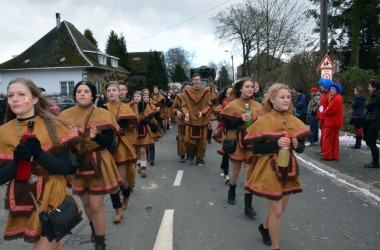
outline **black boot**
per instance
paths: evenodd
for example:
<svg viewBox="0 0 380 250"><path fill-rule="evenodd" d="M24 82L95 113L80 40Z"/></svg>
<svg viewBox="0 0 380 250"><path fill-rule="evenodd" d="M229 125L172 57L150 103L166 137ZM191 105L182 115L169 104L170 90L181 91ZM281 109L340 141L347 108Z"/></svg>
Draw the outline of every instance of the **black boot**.
<svg viewBox="0 0 380 250"><path fill-rule="evenodd" d="M118 192L114 194L110 194L112 205L115 210L114 220L113 218L114 225L115 224L117 224L121 222L123 216L122 213L122 204L121 199L119 193L121 191L118 191Z"/></svg>
<svg viewBox="0 0 380 250"><path fill-rule="evenodd" d="M260 223L260 227L259 225L258 229L262 236L263 243L268 246L271 246L272 245L269 233L269 230L264 228L262 223L261 225Z"/></svg>
<svg viewBox="0 0 380 250"><path fill-rule="evenodd" d="M248 193L245 193L245 207L244 212L246 216L253 220L257 214L252 205L252 194Z"/></svg>
<svg viewBox="0 0 380 250"><path fill-rule="evenodd" d="M235 197L236 199L236 184L234 185L230 184L229 187L230 187L228 193L228 203L232 205L234 205L236 202Z"/></svg>
<svg viewBox="0 0 380 250"><path fill-rule="evenodd" d="M149 145L146 149L147 162L151 161L150 160L150 147Z"/></svg>
<svg viewBox="0 0 380 250"><path fill-rule="evenodd" d="M379 162L372 162L368 164L365 164L364 167L366 168L379 168L380 166L379 167Z"/></svg>
<svg viewBox="0 0 380 250"><path fill-rule="evenodd" d="M361 148L362 140L362 136L356 136L356 141L355 145L350 148L354 149L359 149Z"/></svg>
<svg viewBox="0 0 380 250"><path fill-rule="evenodd" d="M154 164L155 156L155 145L150 145L149 148L149 158L148 162L149 161L151 166L155 165Z"/></svg>
<svg viewBox="0 0 380 250"><path fill-rule="evenodd" d="M91 221L89 222L91 229L91 235L90 239L92 243L95 243L95 232L94 227L92 222Z"/></svg>
<svg viewBox="0 0 380 250"><path fill-rule="evenodd" d="M212 134L213 130L209 129L208 128L207 137L208 144L212 144L211 143Z"/></svg>
<svg viewBox="0 0 380 250"><path fill-rule="evenodd" d="M95 250L104 250L106 249L105 236L105 235L100 236L96 235L95 236Z"/></svg>

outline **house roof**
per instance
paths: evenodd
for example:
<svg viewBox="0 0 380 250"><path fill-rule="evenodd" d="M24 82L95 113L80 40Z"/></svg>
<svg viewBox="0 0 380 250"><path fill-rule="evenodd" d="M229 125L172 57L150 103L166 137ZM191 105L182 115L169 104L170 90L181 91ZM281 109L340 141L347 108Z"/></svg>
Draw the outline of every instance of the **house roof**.
<svg viewBox="0 0 380 250"><path fill-rule="evenodd" d="M152 51L148 52L128 52L128 62L131 69L132 74L145 73L148 71L149 60L149 57L152 52ZM155 51L161 56L163 55L163 52L159 51Z"/></svg>
<svg viewBox="0 0 380 250"><path fill-rule="evenodd" d="M100 64L88 55L85 51L92 51L104 54L98 50L96 46L91 43L85 36L70 23L66 21L62 21L59 27L54 28L39 40L26 50L16 57L0 64L0 70L22 69L60 67L92 67L127 72L123 67L113 67L109 65Z"/></svg>

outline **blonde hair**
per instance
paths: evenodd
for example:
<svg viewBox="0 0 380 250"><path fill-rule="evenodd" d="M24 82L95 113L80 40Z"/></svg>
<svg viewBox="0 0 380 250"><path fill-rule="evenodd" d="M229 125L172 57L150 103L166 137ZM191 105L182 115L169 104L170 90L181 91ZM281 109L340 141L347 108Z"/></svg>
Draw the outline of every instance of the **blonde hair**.
<svg viewBox="0 0 380 250"><path fill-rule="evenodd" d="M275 83L269 88L264 99L262 103L263 107L265 113L269 113L273 108L273 103L272 105L271 99L272 99L277 95L278 91L282 89L286 89L290 92L291 91L289 86L285 84L281 83ZM289 108L290 110L290 105Z"/></svg>

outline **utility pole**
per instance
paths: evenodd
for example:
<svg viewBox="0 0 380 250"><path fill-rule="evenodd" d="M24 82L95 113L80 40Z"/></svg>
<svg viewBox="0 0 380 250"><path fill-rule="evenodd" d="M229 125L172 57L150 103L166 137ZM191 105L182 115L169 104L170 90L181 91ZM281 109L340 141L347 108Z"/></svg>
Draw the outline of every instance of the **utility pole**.
<svg viewBox="0 0 380 250"><path fill-rule="evenodd" d="M320 50L322 54L322 56L328 53L328 35L327 22L328 24L327 17L327 0L321 0L320 3Z"/></svg>
<svg viewBox="0 0 380 250"><path fill-rule="evenodd" d="M232 67L232 76L233 84L235 82L234 67L234 61L232 51L228 50L225 50L225 52L230 52L231 53Z"/></svg>

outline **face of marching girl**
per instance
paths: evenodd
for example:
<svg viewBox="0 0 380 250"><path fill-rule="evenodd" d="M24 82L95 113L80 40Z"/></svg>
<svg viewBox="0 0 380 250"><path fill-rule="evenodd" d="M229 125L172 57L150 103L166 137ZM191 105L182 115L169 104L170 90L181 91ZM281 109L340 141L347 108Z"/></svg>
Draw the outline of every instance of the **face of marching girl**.
<svg viewBox="0 0 380 250"><path fill-rule="evenodd" d="M149 95L144 94L143 99L145 103L148 103L150 98L149 99Z"/></svg>
<svg viewBox="0 0 380 250"><path fill-rule="evenodd" d="M134 102L137 103L138 103L142 100L141 95L137 94L138 95L134 95Z"/></svg>
<svg viewBox="0 0 380 250"><path fill-rule="evenodd" d="M14 114L16 114L17 118L27 118L31 117L35 115L34 109L34 105L38 102L38 98L37 97L33 97L31 92L29 88L24 84L20 82L15 82L8 86L8 103L10 108Z"/></svg>
<svg viewBox="0 0 380 250"><path fill-rule="evenodd" d="M271 101L275 110L280 111L287 111L289 107L291 99L291 95L288 89L281 88L283 89L278 90L277 94L271 99Z"/></svg>
<svg viewBox="0 0 380 250"><path fill-rule="evenodd" d="M85 107L91 105L93 100L92 93L90 89L87 85L79 85L76 91L75 98L79 106Z"/></svg>
<svg viewBox="0 0 380 250"><path fill-rule="evenodd" d="M245 98L243 99L247 99L251 98L254 93L254 83L251 81L245 81L243 84L241 91L241 97Z"/></svg>
<svg viewBox="0 0 380 250"><path fill-rule="evenodd" d="M114 85L110 85L107 89L107 97L110 102L114 101L118 101L120 97L120 89Z"/></svg>

